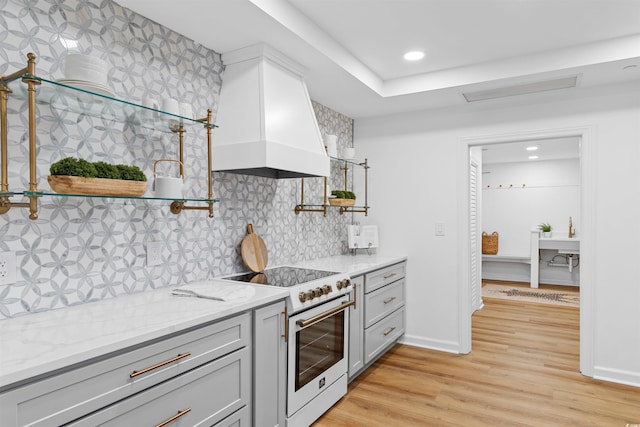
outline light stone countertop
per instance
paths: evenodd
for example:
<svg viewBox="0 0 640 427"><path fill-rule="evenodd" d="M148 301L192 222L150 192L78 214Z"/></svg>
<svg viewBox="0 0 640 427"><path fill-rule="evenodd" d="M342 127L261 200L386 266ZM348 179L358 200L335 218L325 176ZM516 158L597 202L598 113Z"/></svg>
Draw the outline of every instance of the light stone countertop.
<svg viewBox="0 0 640 427"><path fill-rule="evenodd" d="M285 298L288 294L287 289L254 285L246 285L256 289L254 295L241 301L226 302L194 297L180 297L171 295L173 286L70 307L0 321L0 391L9 385L72 365L179 331L238 314ZM218 286L238 286L232 283L212 280Z"/></svg>
<svg viewBox="0 0 640 427"><path fill-rule="evenodd" d="M119 297L0 321L0 390L17 383L151 340L182 330L225 318L286 298L289 292L286 288L246 285L255 288L255 293L244 301L224 302L202 298L173 296L169 287ZM336 256L296 263L295 266L349 273L352 277L406 260L406 256L357 254ZM214 279L215 286L238 286L237 284Z"/></svg>
<svg viewBox="0 0 640 427"><path fill-rule="evenodd" d="M358 255L342 255L301 262L295 264L296 266L321 269L346 273L353 277L366 273L366 272L382 268L407 260L407 257L403 255L374 254L370 255L358 253Z"/></svg>

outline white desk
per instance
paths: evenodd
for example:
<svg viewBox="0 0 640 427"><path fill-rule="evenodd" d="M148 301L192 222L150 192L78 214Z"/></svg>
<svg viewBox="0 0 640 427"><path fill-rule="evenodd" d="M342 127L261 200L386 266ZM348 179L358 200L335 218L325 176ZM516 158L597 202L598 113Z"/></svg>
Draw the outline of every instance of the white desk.
<svg viewBox="0 0 640 427"><path fill-rule="evenodd" d="M548 249L557 250L561 253L574 254L580 254L580 239L576 237L570 238L565 234L561 236L542 237L538 230L531 230L531 274L530 283L532 288L539 288L539 249Z"/></svg>

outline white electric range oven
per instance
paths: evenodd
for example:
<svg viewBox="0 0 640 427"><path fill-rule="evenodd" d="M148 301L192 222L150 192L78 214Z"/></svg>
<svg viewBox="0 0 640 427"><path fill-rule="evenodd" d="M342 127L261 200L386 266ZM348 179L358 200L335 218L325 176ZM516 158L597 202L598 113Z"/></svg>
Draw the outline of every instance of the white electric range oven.
<svg viewBox="0 0 640 427"><path fill-rule="evenodd" d="M286 338L287 342L287 427L307 427L347 393L349 307L353 304L351 279L347 274L320 270L284 266L267 269L262 273L248 273L224 278L230 280L262 284L266 286L288 287L289 291L287 302Z"/></svg>

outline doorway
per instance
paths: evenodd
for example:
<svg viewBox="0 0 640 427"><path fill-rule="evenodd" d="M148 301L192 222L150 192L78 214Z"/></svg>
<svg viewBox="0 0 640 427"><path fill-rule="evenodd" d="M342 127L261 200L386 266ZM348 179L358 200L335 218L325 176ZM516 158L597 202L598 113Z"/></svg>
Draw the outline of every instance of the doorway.
<svg viewBox="0 0 640 427"><path fill-rule="evenodd" d="M464 139L461 144L460 165L465 167L462 173L466 178L463 204L465 214L461 216L460 230L464 230L465 243L462 247L460 264L462 268L460 285L460 322L461 352L466 353L471 352L471 316L474 310L474 298L477 292L478 276L477 271L473 271L472 257L478 257L478 245L472 234L472 222L471 181L472 177L471 156L472 148L490 145L564 138L576 138L580 140L580 214L582 226L580 256L582 260L580 272L580 335L580 370L584 375L593 376L593 284L591 280L593 276L591 258L593 219L595 215L595 208L592 197L594 185L590 172L594 169L594 157L592 153L592 132L590 128L571 128L517 133L506 135L475 137Z"/></svg>

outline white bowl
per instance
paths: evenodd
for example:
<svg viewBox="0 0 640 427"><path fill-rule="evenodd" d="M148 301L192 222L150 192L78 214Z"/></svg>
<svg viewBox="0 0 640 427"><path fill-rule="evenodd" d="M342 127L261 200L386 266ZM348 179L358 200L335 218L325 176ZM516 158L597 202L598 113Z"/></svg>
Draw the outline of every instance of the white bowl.
<svg viewBox="0 0 640 427"><path fill-rule="evenodd" d="M86 55L78 54L70 54L66 56L64 68L65 78L71 80L77 80L90 82L107 86L107 78L108 64L104 60Z"/></svg>

